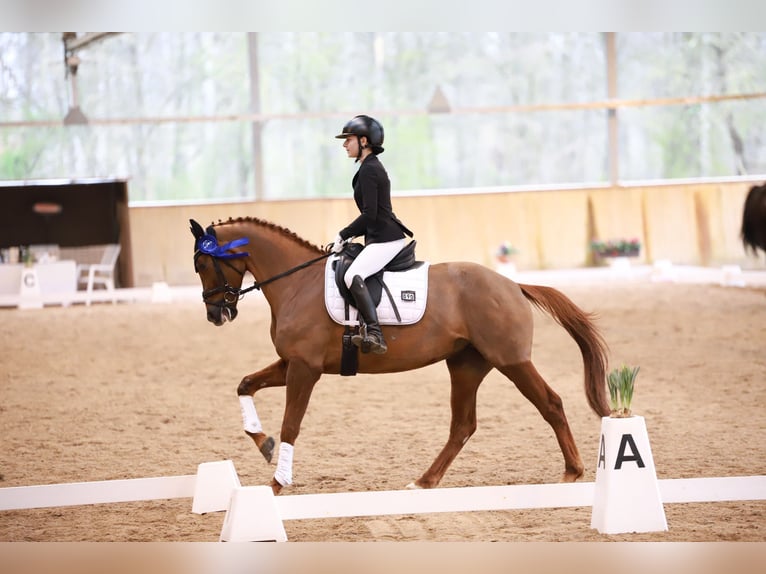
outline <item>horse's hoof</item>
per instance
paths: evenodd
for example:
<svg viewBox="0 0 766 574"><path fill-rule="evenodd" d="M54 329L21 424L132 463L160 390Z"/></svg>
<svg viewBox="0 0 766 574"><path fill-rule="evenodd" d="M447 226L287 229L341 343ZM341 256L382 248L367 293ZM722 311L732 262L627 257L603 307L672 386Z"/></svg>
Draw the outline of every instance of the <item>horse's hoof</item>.
<svg viewBox="0 0 766 574"><path fill-rule="evenodd" d="M259 448L260 452L268 463L270 463L273 457L274 449L275 445L275 441L273 437L268 437L262 444Z"/></svg>
<svg viewBox="0 0 766 574"><path fill-rule="evenodd" d="M279 494L281 491L283 487L276 479L272 478L272 479L269 485L272 489L272 491L275 496Z"/></svg>
<svg viewBox="0 0 766 574"><path fill-rule="evenodd" d="M405 488L408 490L416 490L423 489L421 488L423 487L419 486L413 482L412 482L405 486Z"/></svg>
<svg viewBox="0 0 766 574"><path fill-rule="evenodd" d="M565 472L562 477L561 482L566 483L573 483L577 481L577 480L583 476L583 472L575 473Z"/></svg>

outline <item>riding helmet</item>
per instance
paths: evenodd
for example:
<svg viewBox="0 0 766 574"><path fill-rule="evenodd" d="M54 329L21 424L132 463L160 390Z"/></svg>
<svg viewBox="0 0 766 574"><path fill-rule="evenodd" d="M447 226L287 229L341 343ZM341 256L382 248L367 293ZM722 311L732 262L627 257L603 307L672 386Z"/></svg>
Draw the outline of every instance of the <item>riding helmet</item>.
<svg viewBox="0 0 766 574"><path fill-rule="evenodd" d="M350 135L356 135L357 137L366 136L373 153L382 153L383 149L382 146L384 139L384 131L383 127L378 121L371 117L364 115L357 115L344 125L341 133L335 136L337 139L343 139Z"/></svg>

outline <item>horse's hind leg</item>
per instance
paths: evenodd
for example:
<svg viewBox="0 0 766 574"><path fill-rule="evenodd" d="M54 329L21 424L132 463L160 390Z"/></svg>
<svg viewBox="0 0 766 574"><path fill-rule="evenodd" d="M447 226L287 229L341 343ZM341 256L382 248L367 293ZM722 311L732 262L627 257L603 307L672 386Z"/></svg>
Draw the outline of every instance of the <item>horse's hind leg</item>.
<svg viewBox="0 0 766 574"><path fill-rule="evenodd" d="M530 360L506 367L499 367L500 371L513 381L522 394L534 405L553 429L565 460L565 470L562 480L566 482L573 482L583 475L584 467L564 412L562 400L544 380Z"/></svg>
<svg viewBox="0 0 766 574"><path fill-rule="evenodd" d="M237 393L239 397L243 420L244 432L253 439L260 452L269 463L272 459L275 443L274 439L263 432L255 407L253 399L254 393L262 388L285 386L286 380L287 363L280 359L263 369L244 377L238 386Z"/></svg>
<svg viewBox="0 0 766 574"><path fill-rule="evenodd" d="M451 421L449 435L447 442L428 470L413 484L409 485L410 488L432 488L438 485L445 473L464 445L474 433L477 427L476 412L476 398L478 387L492 367L487 362L473 347L469 347L446 360L451 378Z"/></svg>

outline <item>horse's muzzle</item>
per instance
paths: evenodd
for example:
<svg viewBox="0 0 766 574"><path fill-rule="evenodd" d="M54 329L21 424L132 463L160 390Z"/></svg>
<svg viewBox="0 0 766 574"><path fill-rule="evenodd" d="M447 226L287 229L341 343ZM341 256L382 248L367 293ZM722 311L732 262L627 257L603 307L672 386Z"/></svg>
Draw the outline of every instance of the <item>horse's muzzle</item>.
<svg viewBox="0 0 766 574"><path fill-rule="evenodd" d="M208 321L219 327L228 321L232 321L237 317L238 311L236 307L222 306L208 306L208 310L207 315Z"/></svg>

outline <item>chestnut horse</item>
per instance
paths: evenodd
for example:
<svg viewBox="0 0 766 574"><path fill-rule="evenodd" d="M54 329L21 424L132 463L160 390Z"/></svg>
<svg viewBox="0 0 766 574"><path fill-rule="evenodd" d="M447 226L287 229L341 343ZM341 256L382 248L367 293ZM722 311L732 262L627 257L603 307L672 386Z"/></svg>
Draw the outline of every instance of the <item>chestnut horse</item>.
<svg viewBox="0 0 766 574"><path fill-rule="evenodd" d="M766 184L759 186L753 186L748 192L743 209L741 231L740 235L746 252L751 251L757 255L757 250L760 249L766 253Z"/></svg>
<svg viewBox="0 0 766 574"><path fill-rule="evenodd" d="M447 442L428 469L409 488L435 488L459 452L477 428L476 411L477 389L493 367L505 375L535 407L553 429L565 461L562 481L573 482L583 474L584 467L565 415L561 398L544 380L532 363L533 319L531 303L550 314L576 342L583 358L585 395L591 408L599 416L610 415L606 392L607 346L590 316L559 291L551 287L519 284L479 264L464 262L434 264L429 267L428 306L422 319L413 325L385 327L389 351L383 355L360 354L358 370L365 373L386 373L412 370L445 360L451 379L451 422ZM260 288L272 311L271 337L280 360L243 378L237 389L245 430L265 457L270 462L275 441L263 432L253 401L254 392L271 387L286 386L286 403L281 429L277 468L270 483L275 494L292 482L293 448L315 384L323 373L340 373L343 326L333 322L324 304L324 260L332 254L280 226L254 218L238 218L211 225L205 230L193 219L190 226L195 237L194 265L201 281L208 320L218 326L236 318L238 301L247 291ZM257 280L252 286L241 288L246 270Z"/></svg>

